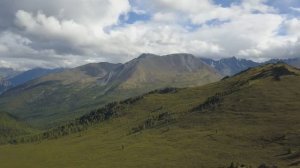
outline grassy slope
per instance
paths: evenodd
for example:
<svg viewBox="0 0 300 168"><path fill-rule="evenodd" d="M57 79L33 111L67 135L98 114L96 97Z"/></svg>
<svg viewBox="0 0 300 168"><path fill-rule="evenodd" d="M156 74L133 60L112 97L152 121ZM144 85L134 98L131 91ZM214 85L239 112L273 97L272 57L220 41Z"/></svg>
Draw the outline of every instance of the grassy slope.
<svg viewBox="0 0 300 168"><path fill-rule="evenodd" d="M68 136L55 140L44 141L40 143L32 144L8 145L0 146L0 162L3 167L201 167L205 168L227 166L233 161L256 166L262 163L274 164L280 167L285 167L300 160L298 153L300 149L300 121L300 90L298 85L300 81L300 76L290 75L280 77L280 81L274 80L272 74L270 77L269 71L257 79L252 78L266 69L270 71L272 65L268 65L263 68L257 68L246 72L233 78L227 79L220 82L201 87L182 89L175 93L163 94L150 94L131 105L122 105L121 116L94 126L86 131ZM143 124L146 120L165 112L170 112L174 121L143 130L133 134L131 129ZM239 90L224 96L221 102L212 109L205 109L201 111L191 110L203 103L211 96L228 90L235 85ZM299 75L299 71L287 66L285 67Z"/></svg>
<svg viewBox="0 0 300 168"><path fill-rule="evenodd" d="M13 117L6 113L2 112L0 112L0 144L5 142L11 138L18 136L26 135L29 134L34 133L36 132L25 124L19 121Z"/></svg>

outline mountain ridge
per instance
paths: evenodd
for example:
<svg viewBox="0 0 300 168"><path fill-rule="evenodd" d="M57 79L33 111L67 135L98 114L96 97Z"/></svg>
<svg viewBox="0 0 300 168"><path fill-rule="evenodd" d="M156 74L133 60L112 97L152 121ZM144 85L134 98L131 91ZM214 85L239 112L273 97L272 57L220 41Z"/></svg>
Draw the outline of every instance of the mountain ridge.
<svg viewBox="0 0 300 168"><path fill-rule="evenodd" d="M250 60L242 59L238 59L235 57L231 57L229 58L225 58L218 60L217 61L212 59L206 58L202 58L202 60L219 71L219 72L225 76L231 76L235 74L248 68L254 67L260 65L259 63Z"/></svg>
<svg viewBox="0 0 300 168"><path fill-rule="evenodd" d="M62 70L58 70L48 74L39 76L31 81L15 87L0 97L0 107L7 111L33 122L39 118L52 118L51 121L55 121L60 118L57 122L63 122L69 118L73 118L78 116L86 111L116 100L118 101L156 89L166 87L190 87L202 85L216 81L226 75L231 76L250 67L254 67L268 63L256 63L252 61L243 59L238 59L235 57L221 59L217 61L205 58L199 58L187 53L172 54L163 56L147 53L123 64L119 63L109 63L105 62L89 64L70 69ZM282 61L295 65L299 59L288 59ZM277 62L280 60L272 60L269 62ZM59 105L57 109L53 107ZM15 96L18 98L14 101Z"/></svg>
<svg viewBox="0 0 300 168"><path fill-rule="evenodd" d="M59 120L64 121L70 117L73 118L87 111L113 101L125 99L134 96L159 88L172 86L177 87L185 87L201 85L217 81L222 77L219 73L196 57L186 54L174 54L162 57L154 55L143 55L124 64L99 63L86 65L56 73L53 73L31 81L16 87L6 92L0 96L0 107L11 113L20 117L32 123L37 121L36 125L42 125L46 122L40 118L47 119L46 123Z"/></svg>
<svg viewBox="0 0 300 168"><path fill-rule="evenodd" d="M10 76L6 76L6 77L1 79L0 86L0 93L4 92L15 87L23 84L27 82L49 74L52 73L63 71L63 69L61 68L53 69L35 68L33 69L32 69L22 72L15 73L15 74Z"/></svg>

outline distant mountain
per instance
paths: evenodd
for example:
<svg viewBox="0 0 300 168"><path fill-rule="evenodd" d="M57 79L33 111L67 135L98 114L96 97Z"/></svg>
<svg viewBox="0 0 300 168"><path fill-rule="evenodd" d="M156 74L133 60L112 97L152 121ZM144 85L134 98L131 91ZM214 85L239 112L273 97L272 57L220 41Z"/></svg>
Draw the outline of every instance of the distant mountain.
<svg viewBox="0 0 300 168"><path fill-rule="evenodd" d="M251 67L255 67L261 64L250 60L242 59L238 59L235 57L229 57L231 58L226 58L218 60L217 61L212 59L206 58L202 58L203 61L220 72L222 75L227 76L231 76L242 71L247 69Z"/></svg>
<svg viewBox="0 0 300 168"><path fill-rule="evenodd" d="M12 87L12 83L11 85L10 81L8 81L8 80L4 78L0 78L0 93L1 93L6 90Z"/></svg>
<svg viewBox="0 0 300 168"><path fill-rule="evenodd" d="M22 72L20 71L18 71L11 68L0 68L0 78L9 78L14 76Z"/></svg>
<svg viewBox="0 0 300 168"><path fill-rule="evenodd" d="M0 108L4 109L9 112L38 126L44 126L53 122L64 121L82 114L88 110L101 106L106 103L138 95L154 89L165 87L183 87L196 86L214 82L222 78L218 72L206 64L200 59L188 54L176 54L164 56L159 56L151 54L145 54L124 64L98 63L89 64L72 69L64 70L64 71L47 75L14 88L3 94L0 98Z"/></svg>
<svg viewBox="0 0 300 168"><path fill-rule="evenodd" d="M292 58L288 59L272 59L268 61L264 62L267 63L272 63L283 62L292 66L297 67L295 68L300 68L300 58Z"/></svg>
<svg viewBox="0 0 300 168"><path fill-rule="evenodd" d="M33 69L26 71L23 72L15 71L14 72L10 70L5 70L11 73L7 74L9 73L6 73L6 77L0 78L0 93L2 93L7 90L17 86L20 85L21 85L31 80L47 75L51 73L59 72L63 70L62 68L54 69L34 68L36 69ZM1 68L0 71L1 73Z"/></svg>
<svg viewBox="0 0 300 168"><path fill-rule="evenodd" d="M6 90L12 87L12 85L10 81L7 79L13 77L18 74L22 72L18 71L17 71L11 68L0 68L0 93L1 93Z"/></svg>
<svg viewBox="0 0 300 168"><path fill-rule="evenodd" d="M60 68L56 69L48 69L40 68L36 68L24 72L9 79L8 80L14 88L14 86L17 86L23 84L31 80L47 75L51 73L54 73L62 71L63 69Z"/></svg>
<svg viewBox="0 0 300 168"><path fill-rule="evenodd" d="M300 58L295 58L293 59L289 59L285 62L288 64L295 67L300 68Z"/></svg>
<svg viewBox="0 0 300 168"><path fill-rule="evenodd" d="M300 68L300 58L284 59L272 59L268 61L261 63L256 62L249 60L243 59L239 59L235 57L232 57L228 58L224 58L219 60L215 60L207 58L201 58L203 61L209 65L214 68L223 75L226 76L231 76L236 74L240 72L249 68L254 67L265 64L270 63L284 62L285 63L295 67Z"/></svg>
<svg viewBox="0 0 300 168"><path fill-rule="evenodd" d="M143 54L138 58L131 61L123 65L123 69L120 74L124 79L122 83L119 87L124 89L128 89L135 88L133 89L142 88L142 89L147 86L152 89L163 87L171 86L182 87L193 86L197 86L212 82L221 77L214 69L206 65L201 59L197 58L192 55L188 54L175 54L163 56L159 56L151 54Z"/></svg>

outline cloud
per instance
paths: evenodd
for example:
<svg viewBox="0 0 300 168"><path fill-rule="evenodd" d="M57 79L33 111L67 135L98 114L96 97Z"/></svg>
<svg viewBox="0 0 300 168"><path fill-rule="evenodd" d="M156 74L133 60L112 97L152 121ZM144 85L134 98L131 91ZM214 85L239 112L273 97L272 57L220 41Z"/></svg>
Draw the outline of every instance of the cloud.
<svg viewBox="0 0 300 168"><path fill-rule="evenodd" d="M292 7L289 8L297 12L300 12L300 8Z"/></svg>
<svg viewBox="0 0 300 168"><path fill-rule="evenodd" d="M296 1L292 0L288 2L263 0L244 0L236 1L227 5L218 4L211 0L155 0L151 1L137 0L84 0L55 0L51 1L29 0L1 0L0 5L0 56L1 62L0 66L4 64L20 69L24 69L38 66L47 67L72 67L91 62L107 61L114 62L122 62L127 61L145 52L153 53L161 55L178 52L186 52L201 56L216 58L235 56L257 60L263 60L271 58L297 57L299 53L299 34L300 22L298 16L292 13L282 13L281 5L290 10L297 10Z"/></svg>
<svg viewBox="0 0 300 168"><path fill-rule="evenodd" d="M91 62L92 57L86 58L81 55L65 54L57 54L56 50L50 49L35 49L31 47L32 41L22 36L7 31L0 33L0 58L1 62L0 67L9 67L17 69L25 70L34 67L44 67L48 68L65 67L69 67L76 66L87 63ZM96 61L104 61L97 57ZM2 47L5 50L1 50Z"/></svg>
<svg viewBox="0 0 300 168"><path fill-rule="evenodd" d="M276 15L268 14L270 15L260 14L255 15L251 14L244 14L230 21L219 26L207 26L198 30L195 35L199 37L206 40L204 41L214 41L225 49L224 56L229 55L234 55L239 56L240 50L245 50L250 48L254 48L260 46L262 46L263 42L271 40L276 36L276 32L283 19L282 17ZM251 58L251 55L248 56Z"/></svg>
<svg viewBox="0 0 300 168"><path fill-rule="evenodd" d="M300 31L300 19L296 18L291 18L293 19L286 20L284 23L285 29L288 35L292 36L296 35L294 36L296 37L300 35L299 29Z"/></svg>
<svg viewBox="0 0 300 168"><path fill-rule="evenodd" d="M120 0L116 1L112 0L84 0L86 1L78 0L53 0L49 1L31 0L25 0L21 1L17 0L2 0L2 5L1 10L3 10L0 16L14 16L17 11L20 10L27 11L33 13L37 13L41 11L47 15L55 17L61 19L71 20L92 26L99 26L101 27L108 26L117 22L118 22L119 15L128 12L130 9L130 5L128 0ZM12 21L10 17L10 22Z"/></svg>
<svg viewBox="0 0 300 168"><path fill-rule="evenodd" d="M16 13L16 24L21 28L23 28L24 32L36 38L36 40L47 41L51 40L57 42L57 44L65 43L75 47L79 47L84 46L90 44L93 40L93 36L97 36L97 34L93 34L93 31L90 31L89 28L81 24L79 24L72 20L63 20L61 21L56 18L52 16L47 16L41 12L38 12L36 16L33 16L33 14L21 10Z"/></svg>
<svg viewBox="0 0 300 168"><path fill-rule="evenodd" d="M199 39L191 39L190 33L183 28L179 26L171 24L164 25L159 23L140 23L125 27L117 29L112 32L112 35L116 40L123 36L124 43L131 42L127 44L134 50L138 53L147 52L153 52L157 54L166 54L174 52L188 52L196 54L219 54L222 49L217 45L211 42L206 42ZM115 45L118 47L123 45L119 45Z"/></svg>
<svg viewBox="0 0 300 168"><path fill-rule="evenodd" d="M8 51L7 47L3 45L0 45L0 53L3 53Z"/></svg>

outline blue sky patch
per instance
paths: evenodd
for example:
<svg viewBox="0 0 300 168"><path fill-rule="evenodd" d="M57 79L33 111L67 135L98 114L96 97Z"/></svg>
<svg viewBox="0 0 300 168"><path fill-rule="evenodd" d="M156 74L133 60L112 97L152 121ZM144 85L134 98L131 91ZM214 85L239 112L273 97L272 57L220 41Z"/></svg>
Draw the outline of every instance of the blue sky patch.
<svg viewBox="0 0 300 168"><path fill-rule="evenodd" d="M300 0L270 0L265 4L272 6L277 9L280 13L285 14L294 15L298 15L299 17L300 12L297 12L291 9L292 7L296 8L300 8Z"/></svg>
<svg viewBox="0 0 300 168"><path fill-rule="evenodd" d="M121 15L119 19L120 19L120 22L127 24L132 24L138 21L147 21L151 19L151 16L149 14L145 13L139 13L133 12L129 12L129 13L122 15Z"/></svg>
<svg viewBox="0 0 300 168"><path fill-rule="evenodd" d="M226 20L212 19L213 20L206 21L205 24L209 26L217 26L230 22L230 20Z"/></svg>
<svg viewBox="0 0 300 168"><path fill-rule="evenodd" d="M242 1L240 0L214 0L214 3L223 7L230 7L231 5L231 4L235 3L233 4L238 4Z"/></svg>

